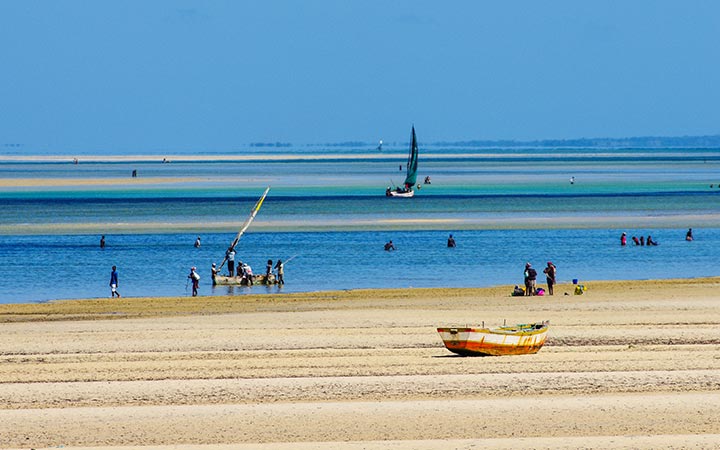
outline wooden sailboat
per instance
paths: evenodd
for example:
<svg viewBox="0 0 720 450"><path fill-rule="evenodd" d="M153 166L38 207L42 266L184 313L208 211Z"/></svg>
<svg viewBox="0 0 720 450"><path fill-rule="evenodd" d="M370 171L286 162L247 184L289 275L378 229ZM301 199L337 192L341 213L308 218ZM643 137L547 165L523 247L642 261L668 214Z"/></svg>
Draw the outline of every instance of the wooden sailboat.
<svg viewBox="0 0 720 450"><path fill-rule="evenodd" d="M252 283L246 278L241 275L232 277L213 274L212 280L214 285L239 285L262 284L276 284L275 276L271 273L267 280L265 275L252 275ZM248 228L254 219L263 203L271 187L267 187L260 198L253 207L249 216L228 248L234 250L238 243L241 237ZM227 254L218 268L218 272L220 271L228 259ZM240 266L237 271L240 272Z"/></svg>
<svg viewBox="0 0 720 450"><path fill-rule="evenodd" d="M415 130L413 125L412 130L412 137L408 160L406 168L406 177L403 186L399 186L394 189L388 187L386 191L386 196L390 197L405 198L414 197L414 189L417 179L418 155L418 148Z"/></svg>
<svg viewBox="0 0 720 450"><path fill-rule="evenodd" d="M533 354L538 352L545 342L550 321L544 321L535 323L504 326L492 329L486 328L460 328L437 328L446 348L452 352L465 356L489 356Z"/></svg>

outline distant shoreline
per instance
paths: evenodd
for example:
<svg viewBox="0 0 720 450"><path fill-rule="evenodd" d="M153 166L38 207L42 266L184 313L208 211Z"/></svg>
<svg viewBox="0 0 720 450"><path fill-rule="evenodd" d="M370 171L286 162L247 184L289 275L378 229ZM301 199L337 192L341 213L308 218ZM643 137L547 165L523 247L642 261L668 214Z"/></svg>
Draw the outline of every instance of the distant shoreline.
<svg viewBox="0 0 720 450"><path fill-rule="evenodd" d="M307 161L394 160L406 158L405 148L381 152L369 152L365 151L356 153L344 152L329 149L326 153L306 153L294 152L272 153L240 153L196 154L188 153L178 154L88 155L70 153L47 155L38 154L30 155L0 155L0 163L62 163L73 164L76 158L78 164L97 163L154 163L163 164L201 162L210 163L214 162L297 161ZM517 160L542 157L547 159L580 158L585 156L595 158L691 158L696 159L709 157L713 159L720 158L720 148L667 149L660 153L653 151L658 149L620 149L613 151L607 148L579 148L575 149L563 148L541 148L515 149L511 152L503 152L501 148L493 149L483 148L473 152L464 149L452 152L422 152L422 160L445 159L472 159L499 158ZM686 150L694 150L693 154L688 154Z"/></svg>
<svg viewBox="0 0 720 450"><path fill-rule="evenodd" d="M720 150L720 135L698 135L696 136L638 136L611 138L607 137L554 139L519 140L509 139L487 139L445 140L429 142L421 140L421 147L445 147L468 148L480 150L499 149L558 149L569 150L573 149L616 150L630 149L645 150L672 149L685 150L691 149L700 150ZM265 150L269 152L285 151L289 149L301 149L314 151L318 149L329 151L370 149L376 148L378 142L352 141L343 142L307 143L273 142L259 142L238 144L233 147L242 149ZM0 148L6 151L16 151L28 145L20 143L0 143ZM401 141L385 142L386 149L405 148L408 143ZM155 150L149 150L147 154L164 154ZM194 150L186 150L179 153L188 154ZM64 154L72 156L73 152L63 151Z"/></svg>

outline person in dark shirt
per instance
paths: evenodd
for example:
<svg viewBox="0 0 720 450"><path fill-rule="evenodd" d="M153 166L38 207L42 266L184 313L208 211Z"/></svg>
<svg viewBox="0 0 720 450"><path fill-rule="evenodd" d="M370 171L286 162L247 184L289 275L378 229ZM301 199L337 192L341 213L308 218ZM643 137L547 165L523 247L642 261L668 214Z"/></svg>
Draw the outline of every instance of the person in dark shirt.
<svg viewBox="0 0 720 450"><path fill-rule="evenodd" d="M553 288L556 283L556 268L553 263L548 261L546 267L543 271L546 275L546 279L548 287L548 294L553 296Z"/></svg>
<svg viewBox="0 0 720 450"><path fill-rule="evenodd" d="M524 274L524 280L526 288L525 295L528 296L535 296L535 287L537 274L536 270L532 267L530 263L526 263Z"/></svg>
<svg viewBox="0 0 720 450"><path fill-rule="evenodd" d="M111 276L110 278L110 282L109 284L111 288L111 298L114 298L116 295L119 299L121 297L120 293L117 291L118 285L118 274L116 268L116 266L112 266Z"/></svg>
<svg viewBox="0 0 720 450"><path fill-rule="evenodd" d="M452 234L450 234L447 243L447 247L452 248L456 247L456 243L454 238Z"/></svg>
<svg viewBox="0 0 720 450"><path fill-rule="evenodd" d="M270 276L272 274L273 266L273 262L270 258L267 262L266 269L265 280L265 284L269 284Z"/></svg>
<svg viewBox="0 0 720 450"><path fill-rule="evenodd" d="M275 267L277 271L277 284L281 285L284 284L284 265L282 261L283 260L278 259L276 264Z"/></svg>

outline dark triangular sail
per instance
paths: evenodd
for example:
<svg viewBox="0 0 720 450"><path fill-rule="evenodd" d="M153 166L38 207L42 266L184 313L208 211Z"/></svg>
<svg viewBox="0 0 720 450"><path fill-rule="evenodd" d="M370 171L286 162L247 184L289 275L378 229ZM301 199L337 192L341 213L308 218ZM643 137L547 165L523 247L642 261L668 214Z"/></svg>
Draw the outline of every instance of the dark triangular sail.
<svg viewBox="0 0 720 450"><path fill-rule="evenodd" d="M407 174L405 179L404 184L406 188L410 189L416 184L417 178L418 152L418 148L415 130L413 125L412 130L412 140L411 145L410 152L407 165Z"/></svg>

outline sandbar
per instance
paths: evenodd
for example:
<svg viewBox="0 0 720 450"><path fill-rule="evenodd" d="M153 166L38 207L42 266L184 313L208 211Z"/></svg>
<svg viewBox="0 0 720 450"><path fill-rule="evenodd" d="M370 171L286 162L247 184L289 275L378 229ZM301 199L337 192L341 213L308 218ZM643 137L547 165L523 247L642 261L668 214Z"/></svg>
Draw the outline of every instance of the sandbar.
<svg viewBox="0 0 720 450"><path fill-rule="evenodd" d="M702 279L588 282L584 295L573 295L573 285L558 285L554 297L510 297L511 286L459 289L360 290L232 297L91 299L0 306L0 448L100 448L261 449L618 448L720 448L720 293L720 277ZM519 323L550 319L549 342L535 355L499 357L459 357L446 350L435 329L439 326Z"/></svg>

